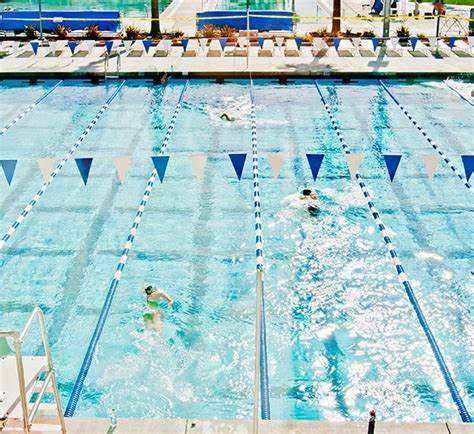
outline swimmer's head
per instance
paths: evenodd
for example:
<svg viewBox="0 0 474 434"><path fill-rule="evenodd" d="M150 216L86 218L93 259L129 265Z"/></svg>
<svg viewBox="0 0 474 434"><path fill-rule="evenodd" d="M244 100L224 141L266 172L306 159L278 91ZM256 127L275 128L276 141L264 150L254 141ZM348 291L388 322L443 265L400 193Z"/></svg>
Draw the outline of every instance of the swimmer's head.
<svg viewBox="0 0 474 434"><path fill-rule="evenodd" d="M153 288L154 287L150 285L146 287L145 288L144 290L147 296L151 295L156 290Z"/></svg>
<svg viewBox="0 0 474 434"><path fill-rule="evenodd" d="M312 190L307 188L305 188L304 190L303 188L302 195L305 196L310 196L312 192Z"/></svg>

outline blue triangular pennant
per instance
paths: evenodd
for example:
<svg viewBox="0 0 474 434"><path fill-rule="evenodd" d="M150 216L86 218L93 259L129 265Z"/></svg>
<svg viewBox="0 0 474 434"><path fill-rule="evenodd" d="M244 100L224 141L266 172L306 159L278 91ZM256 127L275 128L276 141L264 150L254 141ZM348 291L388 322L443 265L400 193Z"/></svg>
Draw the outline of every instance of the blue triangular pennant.
<svg viewBox="0 0 474 434"><path fill-rule="evenodd" d="M6 179L9 185L11 185L14 173L16 168L17 160L0 160L1 165L3 169Z"/></svg>
<svg viewBox="0 0 474 434"><path fill-rule="evenodd" d="M73 56L75 54L75 50L77 46L77 43L74 41L68 41L68 46Z"/></svg>
<svg viewBox="0 0 474 434"><path fill-rule="evenodd" d="M474 174L474 155L463 155L461 156L464 167L466 178L469 182L469 180L471 176L473 172Z"/></svg>
<svg viewBox="0 0 474 434"><path fill-rule="evenodd" d="M161 155L159 156L155 156L151 157L155 168L158 173L159 178L161 183L163 183L164 178L168 163L169 159L169 156L165 156Z"/></svg>
<svg viewBox="0 0 474 434"><path fill-rule="evenodd" d="M302 38L298 37L296 38L295 39L295 40L298 50L300 49L302 42Z"/></svg>
<svg viewBox="0 0 474 434"><path fill-rule="evenodd" d="M261 37L256 38L258 39L258 43L261 50L263 48L264 40L264 39L265 38Z"/></svg>
<svg viewBox="0 0 474 434"><path fill-rule="evenodd" d="M448 44L450 49L453 49L454 46L457 38L455 36L452 36L448 37Z"/></svg>
<svg viewBox="0 0 474 434"><path fill-rule="evenodd" d="M181 41L183 49L185 50L183 51L186 51L189 41L188 39L182 39Z"/></svg>
<svg viewBox="0 0 474 434"><path fill-rule="evenodd" d="M93 161L93 158L76 158L75 161L81 176L85 186L87 183L91 166Z"/></svg>
<svg viewBox="0 0 474 434"><path fill-rule="evenodd" d="M324 157L324 154L306 154L307 158L312 174L314 181L317 177Z"/></svg>
<svg viewBox="0 0 474 434"><path fill-rule="evenodd" d="M341 38L339 37L334 37L333 40L336 51L337 50L339 49L340 41L341 43Z"/></svg>
<svg viewBox="0 0 474 434"><path fill-rule="evenodd" d="M33 50L35 56L36 55L37 55L39 47L39 41L31 41L30 44Z"/></svg>
<svg viewBox="0 0 474 434"><path fill-rule="evenodd" d="M387 168L391 182L394 178L400 162L402 155L385 154L384 157Z"/></svg>
<svg viewBox="0 0 474 434"><path fill-rule="evenodd" d="M375 52L379 44L379 38L374 37L373 39L372 37L373 48L374 52Z"/></svg>
<svg viewBox="0 0 474 434"><path fill-rule="evenodd" d="M143 45L146 52L147 53L148 53L151 46L152 41L147 39L143 40L142 41Z"/></svg>
<svg viewBox="0 0 474 434"><path fill-rule="evenodd" d="M242 174L247 154L243 153L244 154L229 154L232 164L239 180L241 179Z"/></svg>
<svg viewBox="0 0 474 434"><path fill-rule="evenodd" d="M108 41L105 41L105 45L106 49L108 55L110 55L111 52L113 47L114 41L110 40L106 40Z"/></svg>
<svg viewBox="0 0 474 434"><path fill-rule="evenodd" d="M419 39L418 37L411 37L409 38L412 48L413 52L414 51L416 47L417 43Z"/></svg>
<svg viewBox="0 0 474 434"><path fill-rule="evenodd" d="M222 50L224 50L226 45L227 41L228 38L220 38L219 40L221 47Z"/></svg>

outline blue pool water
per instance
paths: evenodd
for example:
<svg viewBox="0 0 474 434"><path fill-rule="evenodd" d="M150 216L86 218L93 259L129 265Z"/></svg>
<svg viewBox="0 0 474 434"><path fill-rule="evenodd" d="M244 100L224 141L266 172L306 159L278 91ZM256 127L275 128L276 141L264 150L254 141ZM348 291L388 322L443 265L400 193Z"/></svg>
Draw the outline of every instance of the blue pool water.
<svg viewBox="0 0 474 434"><path fill-rule="evenodd" d="M380 419L428 421L459 420L459 415L357 185L351 180L339 142L311 81L298 81L285 86L269 81L256 81L255 88L266 278L265 283L270 402L273 419L352 420L365 419L370 408L377 408ZM235 80L221 86L205 80L191 82L167 151L170 161L164 184L155 184L75 414L105 416L112 407L123 417L251 418L252 411L255 299L255 253L248 82ZM1 328L21 327L36 304L44 309L64 406L68 399L152 168L150 156L157 154L184 83L176 79L166 89L144 81L129 80L76 152L75 157L94 157L88 185L84 187L74 162L70 160L0 254L0 296ZM442 162L431 184L425 176L422 157L434 151L375 81L361 81L348 85L327 79L320 83L352 151L366 153L360 170L381 213L466 405L474 413L474 276L473 196ZM114 82L99 86L67 80L33 111L0 138L2 159L19 159L11 187L0 178L1 236L43 183L36 158L63 157L117 86ZM438 82L386 81L390 88L460 169L460 154L473 153L472 107ZM50 80L33 87L19 81L1 81L0 86L0 126L6 125L56 82ZM141 287L147 281L164 288L176 301L174 311L164 313L162 337L145 330L142 315L145 303ZM316 185L324 208L318 218L309 216L299 204L294 194L305 186ZM382 154L392 152L404 155L394 183L389 183ZM273 178L265 153L277 151L289 153L278 178ZM319 176L314 184L304 155L308 152L326 154ZM238 183L227 153L249 152L242 180ZM189 156L196 152L210 155L203 180L195 178ZM122 186L117 179L111 157L131 156L128 176ZM230 123L219 118L224 111L238 118ZM39 350L33 333L27 349Z"/></svg>

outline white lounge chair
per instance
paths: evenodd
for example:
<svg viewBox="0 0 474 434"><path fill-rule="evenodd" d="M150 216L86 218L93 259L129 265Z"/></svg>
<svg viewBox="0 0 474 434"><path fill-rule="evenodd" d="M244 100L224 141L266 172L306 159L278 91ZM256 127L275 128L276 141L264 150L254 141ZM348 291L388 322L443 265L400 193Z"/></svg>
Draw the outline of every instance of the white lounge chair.
<svg viewBox="0 0 474 434"><path fill-rule="evenodd" d="M408 52L414 57L426 57L430 54L430 50L428 46L425 45L422 41L418 40L414 49L413 48L411 42L410 43L410 47L409 45Z"/></svg>
<svg viewBox="0 0 474 434"><path fill-rule="evenodd" d="M168 39L162 39L158 44L155 51L154 57L166 57L170 54L169 53L171 47L172 41Z"/></svg>
<svg viewBox="0 0 474 434"><path fill-rule="evenodd" d="M199 38L199 44L201 51L202 55L203 53L203 56L206 51L208 42L208 38Z"/></svg>
<svg viewBox="0 0 474 434"><path fill-rule="evenodd" d="M248 53L248 41L246 36L239 36L237 39L237 45L233 51L233 56L240 57L246 57Z"/></svg>
<svg viewBox="0 0 474 434"><path fill-rule="evenodd" d="M341 39L339 43L339 48L338 46L337 52L338 56L343 57L354 57L356 52L356 50L351 40L349 39Z"/></svg>
<svg viewBox="0 0 474 434"><path fill-rule="evenodd" d="M457 56L462 57L472 57L471 50L471 46L463 40L461 39L456 39L452 52L453 51Z"/></svg>
<svg viewBox="0 0 474 434"><path fill-rule="evenodd" d="M209 48L207 53L207 57L221 57L222 55L222 47L220 41L217 39L212 39L210 43Z"/></svg>
<svg viewBox="0 0 474 434"><path fill-rule="evenodd" d="M329 47L323 38L314 38L312 44L313 46L311 51L313 56L316 57L324 57L327 53L329 49Z"/></svg>
<svg viewBox="0 0 474 434"><path fill-rule="evenodd" d="M450 51L451 51L448 45L443 42L443 40L439 39L436 37L430 37L428 38L429 42L429 47L432 55L438 57L449 57L450 55Z"/></svg>
<svg viewBox="0 0 474 434"><path fill-rule="evenodd" d="M263 57L274 57L275 47L274 43L272 39L265 39L263 42L262 46L259 50L258 52L258 56Z"/></svg>
<svg viewBox="0 0 474 434"><path fill-rule="evenodd" d="M384 42L385 46L385 55L388 57L402 57L404 52L403 48L399 42L400 38L396 37L390 37L390 39L389 39Z"/></svg>
<svg viewBox="0 0 474 434"><path fill-rule="evenodd" d="M374 47L374 42L370 39L361 39L361 41L359 49L359 53L361 57L375 57L377 52L380 49L378 47Z"/></svg>
<svg viewBox="0 0 474 434"><path fill-rule="evenodd" d="M470 36L468 38L468 42L471 55L472 53L473 55L474 45L474 36Z"/></svg>
<svg viewBox="0 0 474 434"><path fill-rule="evenodd" d="M299 50L296 42L295 39L287 39L286 42L285 50L284 51L284 55L287 57L299 57L300 55L300 50Z"/></svg>
<svg viewBox="0 0 474 434"><path fill-rule="evenodd" d="M356 55L361 44L361 38L359 37L354 37L356 38L352 38L352 43L356 51Z"/></svg>
<svg viewBox="0 0 474 434"><path fill-rule="evenodd" d="M182 57L196 57L198 54L200 48L198 39L189 39L186 48L182 53Z"/></svg>
<svg viewBox="0 0 474 434"><path fill-rule="evenodd" d="M66 40L58 40L54 41L49 41L49 53L46 55L49 57L59 57L63 52L66 46L67 42Z"/></svg>

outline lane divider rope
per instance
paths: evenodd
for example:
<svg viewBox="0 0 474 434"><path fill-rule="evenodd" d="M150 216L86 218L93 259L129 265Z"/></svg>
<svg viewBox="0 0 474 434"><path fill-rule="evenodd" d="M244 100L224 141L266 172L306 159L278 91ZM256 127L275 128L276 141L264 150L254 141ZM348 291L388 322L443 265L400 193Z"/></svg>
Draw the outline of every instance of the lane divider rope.
<svg viewBox="0 0 474 434"><path fill-rule="evenodd" d="M463 100L472 106L474 106L474 103L472 102L467 98L460 92L445 81L446 86Z"/></svg>
<svg viewBox="0 0 474 434"><path fill-rule="evenodd" d="M360 188L366 200L371 214L382 236L393 264L395 267L400 281L405 290L409 300L414 310L431 348L447 386L461 418L463 422L472 422L471 417L464 403L442 354L440 349L416 297L410 281L402 265L393 243L388 234L388 229L384 224L381 216L372 199L364 181L358 171L355 177ZM324 97L316 79L314 82L322 102L329 116L332 125L336 133L345 154L347 155L351 153L349 148L335 119L330 107Z"/></svg>
<svg viewBox="0 0 474 434"><path fill-rule="evenodd" d="M268 363L266 339L266 330L263 275L264 269L263 240L261 213L259 168L256 113L255 99L253 89L253 81L251 77L250 82L251 112L250 114L251 124L252 159L254 208L255 220L256 252L257 286L257 292L260 286L260 294L257 294L257 313L256 324L260 325L259 329L256 334L256 338L260 341L256 345L256 363L257 367L256 372L260 372L261 408L261 416L264 421L270 419L269 385L268 384ZM261 279L261 285L258 284L258 279ZM260 365L258 370L258 364Z"/></svg>
<svg viewBox="0 0 474 434"><path fill-rule="evenodd" d="M42 187L38 191L29 203L24 209L4 235L0 241L0 250L5 246L6 242L10 239L17 229L41 198L49 186L54 180L60 172L63 167L81 144L85 138L96 124L125 84L125 79L117 88L112 95L103 106L83 132L79 138L71 148L52 173L47 181L43 183Z"/></svg>
<svg viewBox="0 0 474 434"><path fill-rule="evenodd" d="M43 95L33 103L30 105L20 114L7 125L0 130L0 136L3 135L13 126L45 99L60 85L64 82L61 79L57 84L50 89Z"/></svg>
<svg viewBox="0 0 474 434"><path fill-rule="evenodd" d="M383 88L388 94L400 109L411 122L421 133L427 141L437 152L441 156L443 160L448 166L471 192L474 193L474 190L471 185L461 172L456 168L447 155L446 155L421 126L406 109L399 101L395 96L388 88L383 81L379 79L379 82Z"/></svg>
<svg viewBox="0 0 474 434"><path fill-rule="evenodd" d="M155 168L149 178L143 195L120 257L117 265L116 270L110 285L100 314L76 380L65 411L64 416L69 417L74 415L84 383L92 363L96 348L104 328L106 320L112 304L115 293L120 281L144 212L158 174ZM166 150L173 131L175 126L177 117L181 109L185 94L190 81L186 81L168 127L159 153L163 155Z"/></svg>

